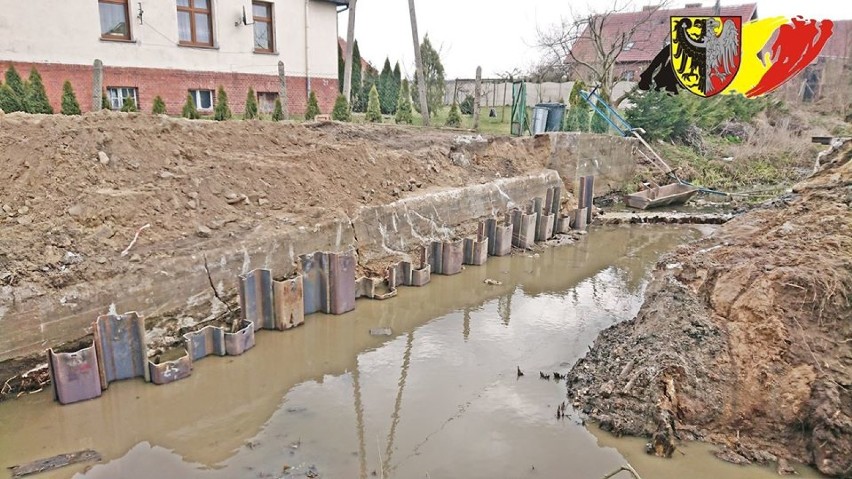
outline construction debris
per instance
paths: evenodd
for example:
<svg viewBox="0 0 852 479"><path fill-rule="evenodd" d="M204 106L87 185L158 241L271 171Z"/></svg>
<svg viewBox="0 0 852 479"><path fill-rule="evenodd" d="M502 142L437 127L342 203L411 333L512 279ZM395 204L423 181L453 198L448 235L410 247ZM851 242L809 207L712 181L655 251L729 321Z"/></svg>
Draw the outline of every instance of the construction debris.
<svg viewBox="0 0 852 479"><path fill-rule="evenodd" d="M97 461L101 461L101 455L94 450L88 449L70 453L60 454L47 458L41 459L22 465L17 465L9 467L12 473L12 478L19 478L34 474L50 471L73 464L82 462Z"/></svg>

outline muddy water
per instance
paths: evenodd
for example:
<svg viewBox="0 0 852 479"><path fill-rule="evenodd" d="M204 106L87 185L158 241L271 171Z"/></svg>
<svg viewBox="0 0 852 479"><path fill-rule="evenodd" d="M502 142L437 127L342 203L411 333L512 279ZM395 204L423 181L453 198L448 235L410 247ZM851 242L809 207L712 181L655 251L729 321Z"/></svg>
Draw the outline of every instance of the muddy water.
<svg viewBox="0 0 852 479"><path fill-rule="evenodd" d="M641 453L642 439L617 439L582 426L572 413L566 420L556 420L556 406L566 397L564 384L538 379L539 371L565 371L581 356L601 329L634 315L641 304L649 270L662 253L701 234L697 229L656 227L595 230L578 245L545 250L538 256L491 258L485 267L471 267L455 277L436 277L427 288L403 288L397 298L387 302L359 300L356 311L341 317L311 315L304 326L291 332L260 332L257 346L243 357L207 358L197 363L191 378L161 388L138 381L114 382L100 399L61 407L45 392L0 404L0 468L77 449L92 448L104 455L104 462L91 468L78 465L39 476L59 478L176 478L303 477L311 471L333 478L380 477L559 477L598 478L630 460L644 477L775 477L770 469L734 467L711 458L706 446L690 445L673 461L656 460ZM370 328L391 327L392 337L371 337ZM502 285L483 284L486 277L499 281ZM518 378L516 365L527 373Z"/></svg>

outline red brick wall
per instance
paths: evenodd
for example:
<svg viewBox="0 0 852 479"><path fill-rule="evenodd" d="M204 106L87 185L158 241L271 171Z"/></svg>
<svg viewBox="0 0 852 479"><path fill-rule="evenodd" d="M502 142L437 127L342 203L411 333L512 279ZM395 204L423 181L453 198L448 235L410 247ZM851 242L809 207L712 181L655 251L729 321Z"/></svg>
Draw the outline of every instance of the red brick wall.
<svg viewBox="0 0 852 479"><path fill-rule="evenodd" d="M216 90L221 84L227 93L231 110L238 114L243 112L248 88L252 87L257 92L279 92L277 75L265 75L242 73L203 72L163 69L112 67L104 65L104 87L137 87L140 107L144 111L150 111L154 98L158 95L164 99L168 114L180 115L189 89L205 89ZM92 106L92 93L93 67L89 65L74 65L43 63L36 64L15 62L15 67L25 79L33 65L42 76L49 99L55 111L60 112L62 87L66 80L70 81L83 111L90 111ZM305 113L307 102L306 77L287 76L286 80L289 112L296 115ZM310 85L317 95L321 112L330 114L338 92L338 79L319 79L313 78ZM0 60L0 71L5 72L11 62Z"/></svg>

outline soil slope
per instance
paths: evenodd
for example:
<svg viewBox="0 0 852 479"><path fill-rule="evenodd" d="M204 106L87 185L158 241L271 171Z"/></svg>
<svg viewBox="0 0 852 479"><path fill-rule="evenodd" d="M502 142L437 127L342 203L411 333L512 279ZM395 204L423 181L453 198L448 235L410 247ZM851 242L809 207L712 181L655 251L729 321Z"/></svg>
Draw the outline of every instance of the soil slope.
<svg viewBox="0 0 852 479"><path fill-rule="evenodd" d="M740 463L778 461L783 473L786 458L811 464L827 475L852 478L852 295L852 142L833 152L823 170L795 187L792 195L765 205L726 224L711 238L683 247L660 262L638 317L604 330L586 356L575 365L568 377L569 396L576 406L614 433L653 437L647 448L658 455L671 455L676 438L706 440L722 445L719 457Z"/></svg>
<svg viewBox="0 0 852 479"><path fill-rule="evenodd" d="M237 240L257 224L285 214L290 222L311 224L328 209L342 210L351 215L362 205L387 203L414 191L467 185L544 168L549 150L535 147L533 139L499 139L488 141L458 132L383 125L319 123L301 125L256 121L195 121L142 114L102 112L80 116L7 114L0 117L0 304L11 296L11 287L28 296L96 278L105 279L122 273L126 262L107 261L126 248L139 228L149 223L133 250L139 262L151 255L167 253L197 236Z"/></svg>

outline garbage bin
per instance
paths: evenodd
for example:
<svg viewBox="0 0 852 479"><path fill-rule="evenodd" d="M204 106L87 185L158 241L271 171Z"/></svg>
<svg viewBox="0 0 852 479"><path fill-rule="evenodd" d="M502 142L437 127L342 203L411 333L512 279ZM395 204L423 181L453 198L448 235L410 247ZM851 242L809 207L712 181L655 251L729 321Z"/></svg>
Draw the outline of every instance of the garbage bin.
<svg viewBox="0 0 852 479"><path fill-rule="evenodd" d="M566 108L565 104L559 103L540 103L535 106L535 108L544 108L548 110L548 113L544 130L548 132L557 132L562 130Z"/></svg>
<svg viewBox="0 0 852 479"><path fill-rule="evenodd" d="M536 105L533 109L533 134L545 133L547 125L549 109L540 105Z"/></svg>

